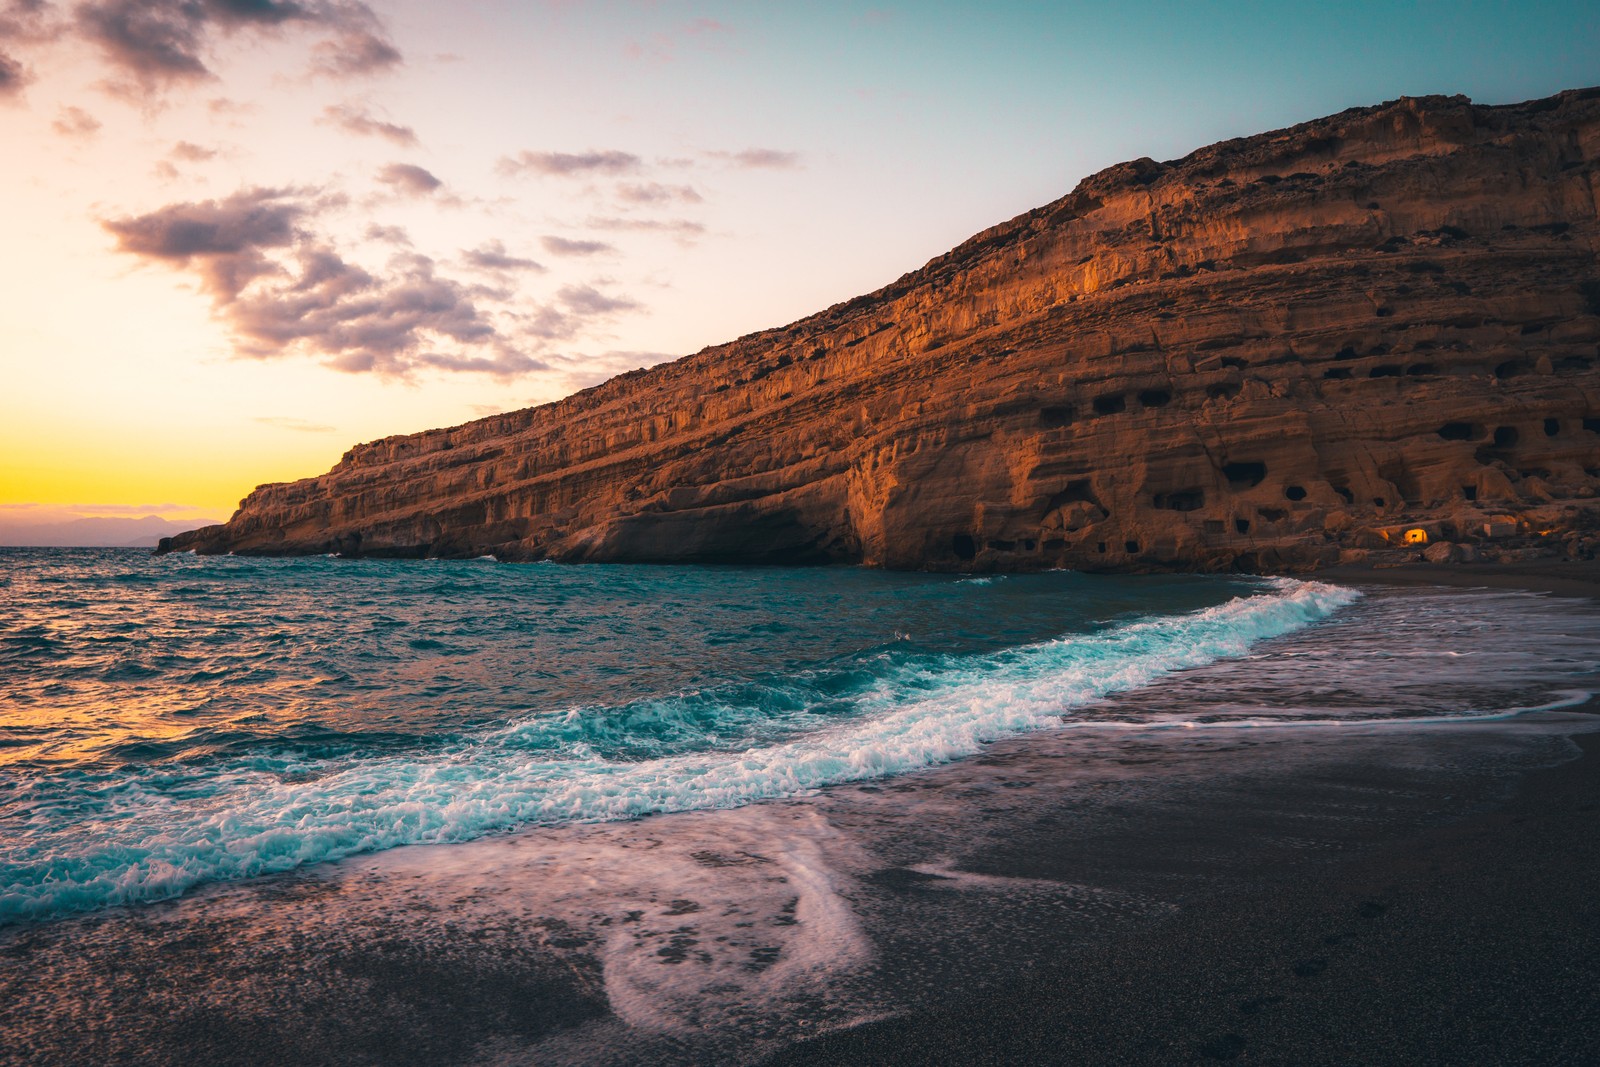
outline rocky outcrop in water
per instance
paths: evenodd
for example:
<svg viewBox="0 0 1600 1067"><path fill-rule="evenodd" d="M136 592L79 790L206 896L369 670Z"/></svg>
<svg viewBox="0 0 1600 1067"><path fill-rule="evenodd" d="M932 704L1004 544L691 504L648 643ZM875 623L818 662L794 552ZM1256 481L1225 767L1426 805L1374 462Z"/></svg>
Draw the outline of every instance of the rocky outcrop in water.
<svg viewBox="0 0 1600 1067"><path fill-rule="evenodd" d="M1587 553L1600 510L1600 222L1600 88L1514 106L1478 106L1461 97L1405 99L1202 149L1179 161L1136 160L1093 175L1066 197L986 231L887 287L797 322L610 381L553 404L355 447L326 475L255 489L229 522L164 540L161 551L499 557L506 560L861 562L882 567L998 570L1307 567L1422 538L1461 554L1517 539Z"/></svg>

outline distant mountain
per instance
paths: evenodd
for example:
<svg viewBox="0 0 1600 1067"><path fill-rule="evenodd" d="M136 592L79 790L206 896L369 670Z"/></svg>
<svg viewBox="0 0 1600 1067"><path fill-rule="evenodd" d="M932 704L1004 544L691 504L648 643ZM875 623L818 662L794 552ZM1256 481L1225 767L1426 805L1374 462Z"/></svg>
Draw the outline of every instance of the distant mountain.
<svg viewBox="0 0 1600 1067"><path fill-rule="evenodd" d="M0 520L0 546L35 547L125 547L154 548L161 538L191 528L195 520L166 519L155 514L141 517L91 517L59 522L33 523Z"/></svg>
<svg viewBox="0 0 1600 1067"><path fill-rule="evenodd" d="M1404 99L1201 149L1178 161L1132 160L1088 178L1071 195L988 230L891 285L789 325L617 378L553 404L355 447L326 475L256 488L229 522L170 539L162 548L207 553L465 557L492 554L503 560L823 562L950 570L1260 570L1311 567L1401 543L1486 541L1495 553L1566 544L1583 553L1600 521L1600 88L1517 105L1479 106L1461 96ZM781 287L784 264L751 264ZM1467 549L1432 543L1425 551L1448 558Z"/></svg>

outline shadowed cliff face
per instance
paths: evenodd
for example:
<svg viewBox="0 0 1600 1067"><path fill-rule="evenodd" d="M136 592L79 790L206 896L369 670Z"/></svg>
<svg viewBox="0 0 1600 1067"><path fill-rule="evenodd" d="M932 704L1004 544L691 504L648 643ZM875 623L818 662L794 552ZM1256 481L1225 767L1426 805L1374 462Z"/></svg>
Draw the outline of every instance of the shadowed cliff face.
<svg viewBox="0 0 1600 1067"><path fill-rule="evenodd" d="M1407 526L1425 526L1433 541L1471 542L1493 532L1553 537L1593 528L1600 517L1600 222L1600 88L1515 106L1481 107L1461 97L1406 99L1200 150L1177 162L1131 161L1086 179L1071 195L987 231L885 288L795 323L618 378L554 404L355 447L326 475L255 489L229 522L164 540L162 550L627 561L852 561L893 568L1028 569L1254 568L1312 566L1398 540Z"/></svg>

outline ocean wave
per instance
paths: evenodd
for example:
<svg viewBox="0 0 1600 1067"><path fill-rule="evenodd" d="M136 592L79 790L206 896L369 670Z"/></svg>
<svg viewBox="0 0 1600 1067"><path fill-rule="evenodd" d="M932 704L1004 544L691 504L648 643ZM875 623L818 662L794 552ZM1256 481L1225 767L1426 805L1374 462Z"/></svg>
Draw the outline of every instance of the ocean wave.
<svg viewBox="0 0 1600 1067"><path fill-rule="evenodd" d="M76 792L50 798L0 797L14 814L12 830L0 846L0 924L176 896L200 883L254 876L402 845L455 842L529 825L622 819L652 813L735 806L845 782L898 774L972 755L988 742L1061 725L1063 714L1117 692L1144 686L1174 672L1246 654L1255 644L1310 626L1356 599L1357 592L1321 583L1276 579L1256 594L1187 614L1144 618L1092 633L966 656L880 653L844 672L802 672L788 682L711 689L608 708L578 708L464 734L423 751L320 759L241 760L210 766L202 776L160 766L112 775L80 774Z"/></svg>

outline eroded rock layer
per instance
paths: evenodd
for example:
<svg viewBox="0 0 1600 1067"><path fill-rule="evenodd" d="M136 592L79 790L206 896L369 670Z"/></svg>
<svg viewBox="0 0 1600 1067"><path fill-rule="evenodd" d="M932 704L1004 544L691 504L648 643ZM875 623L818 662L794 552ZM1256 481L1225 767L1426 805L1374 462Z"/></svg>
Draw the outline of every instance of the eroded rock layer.
<svg viewBox="0 0 1600 1067"><path fill-rule="evenodd" d="M1600 516L1600 223L1600 88L1514 106L1478 106L1461 97L1406 99L1207 148L1175 162L1133 161L1091 176L1067 197L986 231L886 288L788 325L625 376L553 404L355 447L326 475L254 490L229 522L167 539L161 550L629 561L853 561L893 568L1029 569L1254 568L1309 566L1401 540L1410 528L1458 544L1505 536L1577 538Z"/></svg>

